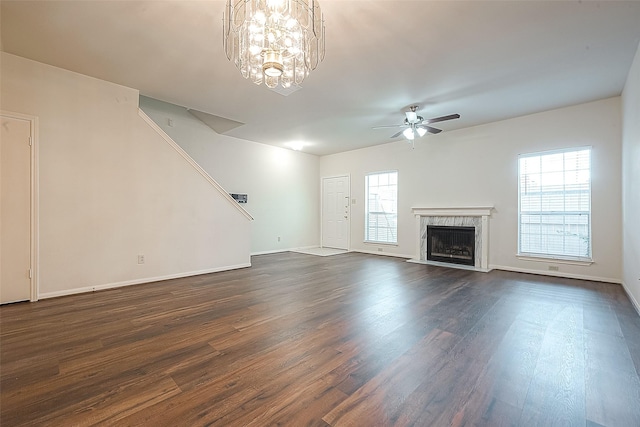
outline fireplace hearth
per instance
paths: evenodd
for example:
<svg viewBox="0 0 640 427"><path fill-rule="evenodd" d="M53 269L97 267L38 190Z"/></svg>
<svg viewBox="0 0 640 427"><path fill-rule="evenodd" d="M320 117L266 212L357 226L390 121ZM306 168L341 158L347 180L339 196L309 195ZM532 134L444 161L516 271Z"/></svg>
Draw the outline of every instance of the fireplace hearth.
<svg viewBox="0 0 640 427"><path fill-rule="evenodd" d="M437 226L428 225L427 228L427 260L473 266L475 265L475 227Z"/></svg>

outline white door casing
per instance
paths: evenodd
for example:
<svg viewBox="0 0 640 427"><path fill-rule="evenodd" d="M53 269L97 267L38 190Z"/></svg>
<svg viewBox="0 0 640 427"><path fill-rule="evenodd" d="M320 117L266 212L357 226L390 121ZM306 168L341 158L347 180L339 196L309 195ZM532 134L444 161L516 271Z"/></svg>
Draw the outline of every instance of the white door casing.
<svg viewBox="0 0 640 427"><path fill-rule="evenodd" d="M350 188L348 176L338 176L322 178L322 246L325 247L348 250L349 246L350 204Z"/></svg>
<svg viewBox="0 0 640 427"><path fill-rule="evenodd" d="M35 140L36 118L13 113L1 112L0 157L0 304L37 299L37 293L35 287L35 248L36 244L35 197Z"/></svg>

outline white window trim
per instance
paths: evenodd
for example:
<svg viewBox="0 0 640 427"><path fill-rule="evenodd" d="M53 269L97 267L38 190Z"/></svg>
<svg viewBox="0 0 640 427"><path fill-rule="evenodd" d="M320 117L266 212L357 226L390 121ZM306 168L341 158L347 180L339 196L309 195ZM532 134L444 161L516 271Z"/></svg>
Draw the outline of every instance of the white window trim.
<svg viewBox="0 0 640 427"><path fill-rule="evenodd" d="M592 265L595 261L591 258L582 258L560 257L555 257L548 255L544 255L519 253L515 255L519 259L530 261L539 262L551 262L560 264L577 265Z"/></svg>
<svg viewBox="0 0 640 427"><path fill-rule="evenodd" d="M368 240L363 240L363 243L366 244L374 245L378 246L382 245L383 246L388 246L395 247L399 246L397 242L395 243L383 242Z"/></svg>
<svg viewBox="0 0 640 427"><path fill-rule="evenodd" d="M399 195L399 174L398 170L384 170L382 171L378 171L365 173L365 198L364 196L365 204L365 225L364 229L365 237L363 243L375 245L398 246L398 227L397 222L398 214L397 210ZM390 242L371 240L365 239L368 234L368 205L369 201L368 196L368 176L375 175L388 174L391 173L395 173L397 181L396 184L396 230L395 228L396 242Z"/></svg>
<svg viewBox="0 0 640 427"><path fill-rule="evenodd" d="M592 146L582 146L578 147L571 147L562 149L550 150L532 153L518 154L518 209L517 213L518 217L517 222L518 226L517 235L517 250L516 257L519 259L540 262L547 262L551 261L562 264L583 265L590 265L594 263L593 257L592 208L592 184L591 180L592 174L592 156L593 150ZM542 156L570 152L582 150L589 150L591 154L589 167L590 173L589 190L590 194L589 201L589 257L580 257L565 255L561 255L543 254L520 251L521 245L521 204L520 179L521 175L520 170L520 159L524 157L529 157Z"/></svg>

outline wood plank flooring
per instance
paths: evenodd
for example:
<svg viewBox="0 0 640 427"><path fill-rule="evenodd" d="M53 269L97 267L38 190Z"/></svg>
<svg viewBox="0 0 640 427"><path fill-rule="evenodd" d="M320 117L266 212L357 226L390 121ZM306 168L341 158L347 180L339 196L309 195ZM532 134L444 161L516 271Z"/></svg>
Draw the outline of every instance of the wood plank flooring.
<svg viewBox="0 0 640 427"><path fill-rule="evenodd" d="M501 272L481 273L408 263L400 259L352 253L323 257L288 252L252 257L252 268L0 307L0 426L61 426L119 425L126 426L585 426L640 426L640 319L619 285Z"/></svg>

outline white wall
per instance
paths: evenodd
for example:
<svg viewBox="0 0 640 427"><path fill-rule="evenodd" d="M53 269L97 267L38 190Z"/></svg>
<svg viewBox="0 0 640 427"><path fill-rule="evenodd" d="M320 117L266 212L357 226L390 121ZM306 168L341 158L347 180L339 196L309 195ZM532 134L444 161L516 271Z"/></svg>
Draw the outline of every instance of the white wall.
<svg viewBox="0 0 640 427"><path fill-rule="evenodd" d="M319 245L319 160L317 156L248 141L218 134L182 107L146 97L140 97L140 106L145 112L217 181L231 193L248 194L248 203L242 205L253 217L251 240L251 252L255 254ZM168 119L172 120L173 127L168 126Z"/></svg>
<svg viewBox="0 0 640 427"><path fill-rule="evenodd" d="M622 95L623 115L622 171L623 205L623 283L640 314L640 46L639 46Z"/></svg>
<svg viewBox="0 0 640 427"><path fill-rule="evenodd" d="M549 273L548 265L558 265L560 275L621 282L621 184L620 169L621 147L621 114L620 97L608 99L470 128L428 136L418 141L414 150L404 141L323 157L320 161L320 176L350 174L352 193L357 202L352 208L351 237L351 249L377 252L380 246L385 253L416 257L417 233L411 207L424 207L494 206L495 210L490 220L490 267L519 271ZM579 146L592 146L592 231L594 264L586 266L529 261L517 259L517 154ZM381 246L363 243L364 217L364 175L369 172L394 169L399 170L399 225L397 246Z"/></svg>
<svg viewBox="0 0 640 427"><path fill-rule="evenodd" d="M147 281L239 267L249 265L250 221L161 138L138 114L138 91L8 54L1 53L1 109L39 117L39 188L40 298ZM137 263L137 254L144 254L146 259L142 266Z"/></svg>

